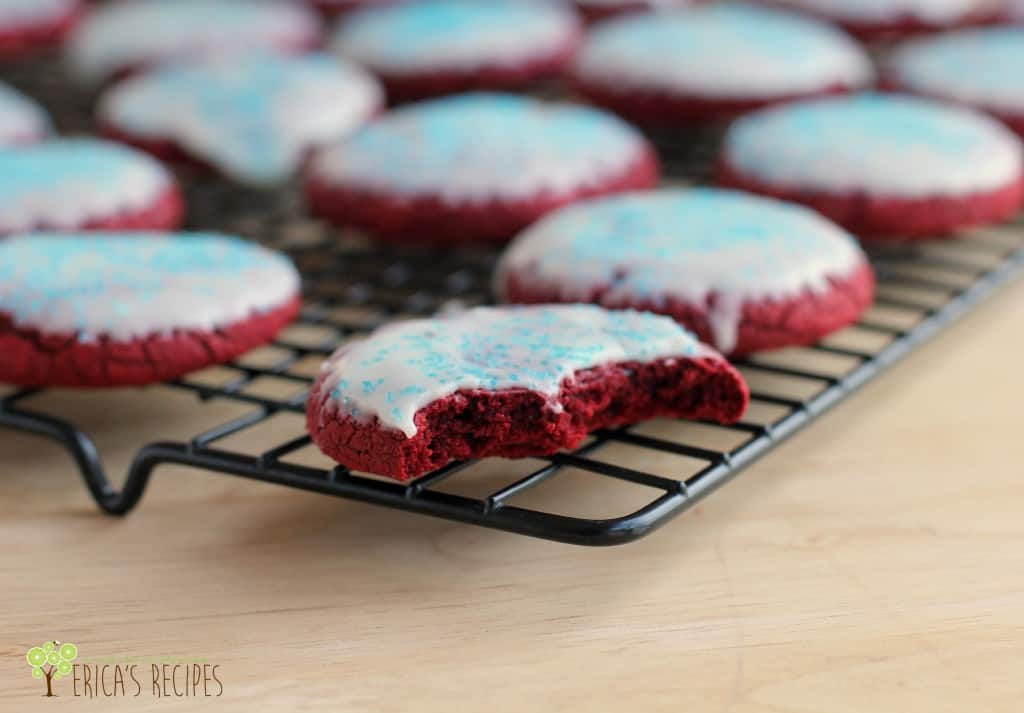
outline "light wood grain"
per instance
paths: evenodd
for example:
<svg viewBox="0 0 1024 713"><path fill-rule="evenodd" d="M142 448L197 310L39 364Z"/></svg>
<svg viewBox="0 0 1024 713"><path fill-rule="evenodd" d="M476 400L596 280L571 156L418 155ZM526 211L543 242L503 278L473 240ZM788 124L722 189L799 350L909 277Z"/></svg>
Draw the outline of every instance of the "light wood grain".
<svg viewBox="0 0 1024 713"><path fill-rule="evenodd" d="M37 705L90 706L94 710L521 711L527 710L740 711L755 713L1019 712L1024 704L1024 453L1021 419L1024 284L1018 284L688 514L647 539L621 548L590 550L542 542L178 468L162 468L138 511L122 521L96 515L62 451L32 438L0 432L0 711L26 711ZM225 692L219 699L151 699L39 702L40 683L29 677L23 651L49 637L77 642L85 657L198 656L219 664ZM139 441L157 434L185 437L201 428L186 394L154 392L68 397L64 407L75 417L88 419L113 471L122 472ZM199 412L213 424L236 407L221 405ZM600 509L586 493L552 493Z"/></svg>

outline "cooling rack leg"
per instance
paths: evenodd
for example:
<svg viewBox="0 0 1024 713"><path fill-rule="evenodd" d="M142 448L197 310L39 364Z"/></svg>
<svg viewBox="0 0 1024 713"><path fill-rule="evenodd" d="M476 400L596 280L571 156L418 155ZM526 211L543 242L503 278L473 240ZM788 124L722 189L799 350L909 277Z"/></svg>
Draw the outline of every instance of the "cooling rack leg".
<svg viewBox="0 0 1024 713"><path fill-rule="evenodd" d="M187 446L169 443L156 443L145 446L138 452L131 466L121 492L103 508L107 513L121 515L131 512L141 499L149 482L153 470L162 463L187 463L186 457L189 451Z"/></svg>
<svg viewBox="0 0 1024 713"><path fill-rule="evenodd" d="M75 461L89 491L99 507L105 512L112 514L120 514L117 506L122 496L110 483L102 466L96 446L90 438L70 424L57 418L18 409L14 410L0 408L0 426L44 437L57 442L67 450Z"/></svg>

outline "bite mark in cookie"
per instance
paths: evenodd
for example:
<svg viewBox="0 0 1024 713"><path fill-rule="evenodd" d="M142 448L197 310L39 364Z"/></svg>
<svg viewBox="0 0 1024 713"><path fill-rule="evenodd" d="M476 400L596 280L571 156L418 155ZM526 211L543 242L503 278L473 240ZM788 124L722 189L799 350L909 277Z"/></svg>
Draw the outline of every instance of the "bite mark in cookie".
<svg viewBox="0 0 1024 713"><path fill-rule="evenodd" d="M494 456L517 457L547 454L575 446L593 429L622 425L657 416L704 418L727 423L741 418L749 396L741 377L722 357L669 319L639 312L612 312L586 305L513 308L478 308L446 317L405 322L384 327L363 341L341 347L324 365L307 405L308 428L319 448L344 465L402 480L417 477L454 459Z"/></svg>

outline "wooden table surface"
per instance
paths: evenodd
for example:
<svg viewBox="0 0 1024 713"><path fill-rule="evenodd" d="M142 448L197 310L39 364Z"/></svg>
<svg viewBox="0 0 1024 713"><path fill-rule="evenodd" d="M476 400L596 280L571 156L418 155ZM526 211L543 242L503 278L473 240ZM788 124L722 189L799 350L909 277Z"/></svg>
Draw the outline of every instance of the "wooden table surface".
<svg viewBox="0 0 1024 713"><path fill-rule="evenodd" d="M32 677L23 655L29 647L53 638L78 644L80 662L142 660L145 670L139 697L73 701L71 679L54 684L64 706L89 705L98 710L521 711L527 710L746 711L762 713L981 712L1024 711L1024 436L1021 425L1024 283L1018 283L692 511L643 541L617 548L585 550L174 467L160 469L139 510L122 520L97 515L62 449L26 436L0 432L0 711L28 711L46 687ZM122 472L142 437L154 433L189 436L198 430L189 395L153 390L105 395L58 394L66 413L90 425L112 472ZM152 659L216 663L222 696L156 699L148 677ZM204 409L212 424L232 407ZM579 491L580 506L609 506Z"/></svg>

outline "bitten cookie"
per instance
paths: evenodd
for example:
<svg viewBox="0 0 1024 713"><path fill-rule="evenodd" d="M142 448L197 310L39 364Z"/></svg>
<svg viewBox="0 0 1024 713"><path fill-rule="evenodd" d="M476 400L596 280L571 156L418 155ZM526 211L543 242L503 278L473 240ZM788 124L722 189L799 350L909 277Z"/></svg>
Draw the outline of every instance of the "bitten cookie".
<svg viewBox="0 0 1024 713"><path fill-rule="evenodd" d="M965 227L1004 220L1019 211L1024 193L1021 144L1012 133L996 121L972 111L906 96L868 94L806 102L766 110L738 120L727 133L719 169L720 184L807 204L859 236L868 239L910 239L941 235Z"/></svg>
<svg viewBox="0 0 1024 713"><path fill-rule="evenodd" d="M251 185L274 185L294 174L309 151L342 138L381 109L384 94L376 80L355 65L322 54L298 57L248 54L173 65L123 80L102 96L98 114L106 135L125 141L167 160L187 158L209 165L234 180Z"/></svg>
<svg viewBox="0 0 1024 713"><path fill-rule="evenodd" d="M6 84L0 82L0 146L20 145L36 142L48 136L52 129L50 120L43 108L34 101Z"/></svg>
<svg viewBox="0 0 1024 713"><path fill-rule="evenodd" d="M93 6L74 30L66 48L66 60L70 70L83 82L96 83L166 61L253 50L296 52L307 50L317 45L320 39L320 22L315 12L299 3L285 0L115 0Z"/></svg>
<svg viewBox="0 0 1024 713"><path fill-rule="evenodd" d="M845 91L867 85L873 78L873 69L865 52L842 32L817 21L786 12L736 5L715 5L686 10L632 14L600 23L591 31L577 55L572 72L573 80L581 95L630 119L644 124L661 125L717 120L784 100Z"/></svg>
<svg viewBox="0 0 1024 713"><path fill-rule="evenodd" d="M1020 136L1024 135L1024 26L961 31L906 43L890 56L885 75L886 83L897 89L957 103L979 109L999 118Z"/></svg>
<svg viewBox="0 0 1024 713"><path fill-rule="evenodd" d="M742 378L722 357L667 318L636 312L610 312L591 305L521 308L477 308L451 316L403 322L382 328L363 341L342 346L324 365L307 403L307 425L314 442L328 455L348 467L402 480L412 479L454 460L492 456L515 457L549 454L578 445L589 431L632 423L657 416L709 419L726 424L740 419L749 396Z"/></svg>
<svg viewBox="0 0 1024 713"><path fill-rule="evenodd" d="M545 212L578 199L653 185L657 179L657 163L653 150L637 131L611 115L584 107L499 94L467 94L399 108L366 125L347 140L314 156L307 178L307 198L313 212L336 223L360 228L386 241L445 244L506 240Z"/></svg>
<svg viewBox="0 0 1024 713"><path fill-rule="evenodd" d="M695 0L575 0L575 6L587 21L592 22L623 13L656 10L665 10L686 7L695 4Z"/></svg>
<svg viewBox="0 0 1024 713"><path fill-rule="evenodd" d="M578 19L572 10L547 0L489 0L485 2L468 2L464 0L424 0L373 8L351 14L341 23L331 43L333 49L370 69L382 79L391 101L403 101L476 89L504 89L518 87L560 70L575 50L580 32Z"/></svg>
<svg viewBox="0 0 1024 713"><path fill-rule="evenodd" d="M580 203L563 209L532 225L508 247L499 264L494 285L502 301L523 303L592 302L613 309L640 309L668 315L722 352L737 356L756 351L811 343L855 321L872 301L874 281L870 265L853 237L807 208L735 192L710 189L669 189L628 194Z"/></svg>
<svg viewBox="0 0 1024 713"><path fill-rule="evenodd" d="M0 59L13 57L50 46L59 42L73 25L78 17L81 9L81 0L0 0Z"/></svg>
<svg viewBox="0 0 1024 713"><path fill-rule="evenodd" d="M107 387L144 384L171 379L212 364L222 363L268 340L295 317L299 306L299 276L287 258L236 238L206 234L94 234L28 235L0 241L0 381L25 386Z"/></svg>
<svg viewBox="0 0 1024 713"><path fill-rule="evenodd" d="M862 40L871 41L892 39L916 34L936 32L986 23L996 19L1002 10L1005 0L765 0L771 4L806 12L837 24Z"/></svg>
<svg viewBox="0 0 1024 713"><path fill-rule="evenodd" d="M115 143L91 139L57 139L30 145L11 147L0 151L0 236L21 232L48 230L105 230L174 229L181 223L183 208L182 197L173 176L157 161L143 153Z"/></svg>

